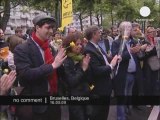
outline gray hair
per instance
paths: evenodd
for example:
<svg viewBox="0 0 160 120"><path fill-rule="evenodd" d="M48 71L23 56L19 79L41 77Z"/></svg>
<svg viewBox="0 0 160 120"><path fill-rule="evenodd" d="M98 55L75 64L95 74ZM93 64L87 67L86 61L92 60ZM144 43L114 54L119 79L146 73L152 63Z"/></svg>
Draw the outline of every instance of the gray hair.
<svg viewBox="0 0 160 120"><path fill-rule="evenodd" d="M125 22L121 22L120 26L119 24L119 29L120 35L125 35L125 36L129 34L130 34L132 27L132 26L131 22L127 21L123 21Z"/></svg>

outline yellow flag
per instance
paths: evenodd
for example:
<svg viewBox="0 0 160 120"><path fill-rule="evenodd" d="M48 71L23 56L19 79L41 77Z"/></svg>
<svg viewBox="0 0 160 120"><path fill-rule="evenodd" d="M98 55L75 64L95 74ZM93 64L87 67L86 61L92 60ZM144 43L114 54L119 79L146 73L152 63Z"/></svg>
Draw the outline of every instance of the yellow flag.
<svg viewBox="0 0 160 120"><path fill-rule="evenodd" d="M62 22L61 27L59 29L63 30L65 26L66 26L72 22L73 18L72 4L72 0L62 0L62 21L61 19Z"/></svg>

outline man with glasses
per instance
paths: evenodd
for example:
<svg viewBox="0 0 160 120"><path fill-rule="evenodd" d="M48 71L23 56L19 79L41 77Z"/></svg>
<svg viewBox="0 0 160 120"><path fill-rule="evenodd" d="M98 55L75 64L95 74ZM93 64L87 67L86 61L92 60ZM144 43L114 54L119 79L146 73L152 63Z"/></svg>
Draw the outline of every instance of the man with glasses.
<svg viewBox="0 0 160 120"><path fill-rule="evenodd" d="M49 47L49 37L53 34L54 30L56 27L56 22L54 18L44 15L37 15L33 20L34 27L34 31L28 41L16 47L14 51L14 58L17 72L20 80L20 84L24 87L24 89L22 93L24 95L30 95L34 96L45 95L43 96L50 95L58 95L58 91L57 87L58 81L57 68L59 68L62 64L65 59L66 59L65 50L64 48L60 48L56 56L53 56ZM18 106L17 111L17 113L19 120L47 120L60 120L61 118L61 112L60 107L61 106L58 105L54 106Z"/></svg>

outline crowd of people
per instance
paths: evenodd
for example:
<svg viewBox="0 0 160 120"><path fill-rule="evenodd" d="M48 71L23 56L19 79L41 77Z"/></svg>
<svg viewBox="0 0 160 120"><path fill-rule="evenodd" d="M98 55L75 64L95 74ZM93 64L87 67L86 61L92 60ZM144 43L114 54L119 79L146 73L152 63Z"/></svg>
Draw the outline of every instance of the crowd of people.
<svg viewBox="0 0 160 120"><path fill-rule="evenodd" d="M156 38L160 37L160 29L149 25L146 29L144 34L142 31L139 23L125 21L121 22L119 26L114 26L109 29L105 28L101 29L97 26L90 26L83 32L79 31L74 28L69 28L67 35L63 35L60 31L56 31L56 21L54 18L43 15L38 15L33 19L34 29L28 29L25 35L22 34L22 29L18 28L15 31L15 35L10 36L6 41L4 38L4 34L2 29L0 29L0 54L1 64L0 95L24 95L28 96L49 95L55 96L59 95L70 96L91 96L95 97L104 96L108 98L105 105L69 105L69 120L106 120L108 116L110 103L110 97L112 93L115 96L160 96L160 56L159 45ZM9 120L15 119L20 120L61 120L61 105L33 105L5 106L1 105L0 107L1 113L5 113ZM122 105L117 105L117 120L127 120L126 116L131 108L130 106ZM14 87L23 87L22 91L16 91ZM15 91L19 94L13 94L13 90ZM9 112L15 113L9 115Z"/></svg>

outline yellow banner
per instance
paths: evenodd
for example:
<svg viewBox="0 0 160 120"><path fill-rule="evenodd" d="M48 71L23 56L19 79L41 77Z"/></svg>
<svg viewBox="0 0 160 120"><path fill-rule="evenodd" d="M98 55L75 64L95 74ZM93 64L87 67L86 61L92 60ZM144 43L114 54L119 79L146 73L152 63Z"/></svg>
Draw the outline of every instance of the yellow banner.
<svg viewBox="0 0 160 120"><path fill-rule="evenodd" d="M62 20L61 18L62 23L60 28L59 29L63 30L65 26L66 26L71 23L72 23L73 17L72 4L72 0L62 0Z"/></svg>

